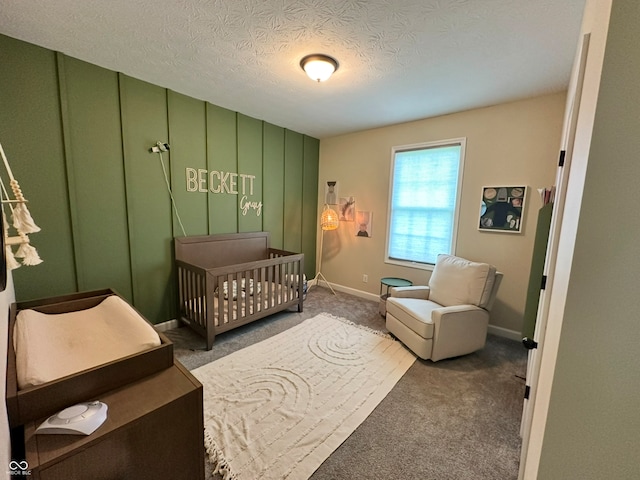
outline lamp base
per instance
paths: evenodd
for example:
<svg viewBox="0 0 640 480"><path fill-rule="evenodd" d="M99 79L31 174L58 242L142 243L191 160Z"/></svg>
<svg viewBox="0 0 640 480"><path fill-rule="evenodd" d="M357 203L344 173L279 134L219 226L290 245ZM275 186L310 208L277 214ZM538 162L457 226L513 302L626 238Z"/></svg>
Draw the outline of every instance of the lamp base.
<svg viewBox="0 0 640 480"><path fill-rule="evenodd" d="M308 291L313 287L313 286L318 285L319 280L322 279L327 285L330 289L334 295L336 295L335 291L326 279L323 274L319 271L313 279L314 283L309 286Z"/></svg>

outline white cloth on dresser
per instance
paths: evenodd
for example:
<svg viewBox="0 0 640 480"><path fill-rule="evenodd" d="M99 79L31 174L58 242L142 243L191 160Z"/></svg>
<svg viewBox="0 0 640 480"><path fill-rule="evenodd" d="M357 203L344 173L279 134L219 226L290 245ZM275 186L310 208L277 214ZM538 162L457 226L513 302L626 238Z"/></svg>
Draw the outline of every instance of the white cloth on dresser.
<svg viewBox="0 0 640 480"><path fill-rule="evenodd" d="M95 307L84 310L59 314L45 314L29 309L18 312L14 329L14 346L16 353L16 364L18 387L22 389L41 384L113 361L145 350L160 345L160 338L152 326L124 300L112 294Z"/></svg>

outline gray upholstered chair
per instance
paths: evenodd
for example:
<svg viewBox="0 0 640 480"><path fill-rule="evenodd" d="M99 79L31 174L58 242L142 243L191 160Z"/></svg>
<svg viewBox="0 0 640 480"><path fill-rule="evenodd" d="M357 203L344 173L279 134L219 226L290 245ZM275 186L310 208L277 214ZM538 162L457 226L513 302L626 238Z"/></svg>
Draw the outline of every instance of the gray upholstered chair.
<svg viewBox="0 0 640 480"><path fill-rule="evenodd" d="M474 262L459 257L448 255L439 255L427 286L398 287L392 288L386 304L386 328L419 357L434 361L468 354L483 348L486 341L490 311L503 275L491 264Z"/></svg>

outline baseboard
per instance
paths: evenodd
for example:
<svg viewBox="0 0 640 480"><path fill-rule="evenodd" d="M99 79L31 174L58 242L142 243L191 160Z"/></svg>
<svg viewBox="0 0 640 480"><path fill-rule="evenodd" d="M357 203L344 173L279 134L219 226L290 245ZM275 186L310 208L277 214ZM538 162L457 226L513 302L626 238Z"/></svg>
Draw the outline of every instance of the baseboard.
<svg viewBox="0 0 640 480"><path fill-rule="evenodd" d="M331 283L332 287L336 290L339 291L376 302L380 300L380 296L375 294L355 289L341 285Z"/></svg>
<svg viewBox="0 0 640 480"><path fill-rule="evenodd" d="M176 319L172 319L174 320L170 320L163 322L154 325L154 329L158 332L163 332L176 328L180 326L179 321Z"/></svg>
<svg viewBox="0 0 640 480"><path fill-rule="evenodd" d="M377 302L380 298L378 295L333 283L330 284L334 290L349 294ZM520 342L522 339L521 333L516 331L493 325L488 325L488 333ZM311 280L308 285L312 286L317 284L317 280ZM318 285L322 287L322 284Z"/></svg>
<svg viewBox="0 0 640 480"><path fill-rule="evenodd" d="M516 331L492 325L488 325L488 332L495 335L514 340L519 342L523 339L521 333Z"/></svg>
<svg viewBox="0 0 640 480"><path fill-rule="evenodd" d="M334 290L349 294L355 296L377 302L380 298L379 295L374 294L355 289L338 284L329 282L329 283ZM317 285L322 287L324 282L318 282L314 279L309 282L309 287Z"/></svg>

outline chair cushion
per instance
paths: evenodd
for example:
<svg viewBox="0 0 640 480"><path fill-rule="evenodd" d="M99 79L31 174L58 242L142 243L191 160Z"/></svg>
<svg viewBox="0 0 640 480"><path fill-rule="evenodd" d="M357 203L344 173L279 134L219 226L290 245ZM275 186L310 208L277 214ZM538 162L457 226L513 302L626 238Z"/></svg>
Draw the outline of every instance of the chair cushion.
<svg viewBox="0 0 640 480"><path fill-rule="evenodd" d="M429 282L431 300L443 306L449 306L469 304L485 308L490 299L495 279L496 268L490 264L474 262L455 256L441 254L438 258Z"/></svg>
<svg viewBox="0 0 640 480"><path fill-rule="evenodd" d="M432 312L434 309L441 308L441 306L431 301L427 300L412 298L400 298L390 297L387 301L387 315L391 315L417 334L426 339L433 339L434 327L432 320Z"/></svg>

